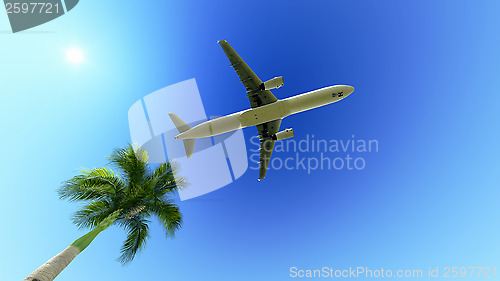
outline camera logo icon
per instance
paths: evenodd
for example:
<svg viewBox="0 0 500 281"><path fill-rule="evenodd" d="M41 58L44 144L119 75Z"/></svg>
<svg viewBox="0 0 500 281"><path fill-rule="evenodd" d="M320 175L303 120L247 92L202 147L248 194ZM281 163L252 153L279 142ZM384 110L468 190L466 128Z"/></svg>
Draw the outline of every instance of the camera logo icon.
<svg viewBox="0 0 500 281"><path fill-rule="evenodd" d="M179 176L187 179L189 185L179 192L180 200L188 200L208 193L223 187L236 180L243 175L248 168L248 161L244 136L241 129L235 131L209 138L197 139L192 157L188 159L184 147L182 140L174 139L178 132L168 113L174 112L185 121L188 125L193 126L208 120L198 89L195 79L193 78L158 90L144 97L132 105L128 113L129 128L132 142L137 144L148 151L150 164L172 161L179 164Z"/></svg>

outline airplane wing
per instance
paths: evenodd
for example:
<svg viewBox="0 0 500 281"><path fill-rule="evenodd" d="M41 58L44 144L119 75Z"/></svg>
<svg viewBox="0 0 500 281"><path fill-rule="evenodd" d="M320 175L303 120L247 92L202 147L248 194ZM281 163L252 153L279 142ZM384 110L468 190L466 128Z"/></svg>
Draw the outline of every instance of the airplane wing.
<svg viewBox="0 0 500 281"><path fill-rule="evenodd" d="M257 125L257 129L259 134L260 140L260 159L259 164L260 162L259 173L259 181L265 177L267 170L271 157L273 150L275 142L271 137L271 136L279 131L280 124L282 119L278 119L272 121Z"/></svg>
<svg viewBox="0 0 500 281"><path fill-rule="evenodd" d="M247 95L250 101L251 107L254 108L269 104L277 101L278 99L268 90L262 90L258 87L263 83L259 78L249 67L228 43L227 41L223 40L218 42L221 46L226 54L231 64L234 68L240 79L240 80L244 85L247 91Z"/></svg>

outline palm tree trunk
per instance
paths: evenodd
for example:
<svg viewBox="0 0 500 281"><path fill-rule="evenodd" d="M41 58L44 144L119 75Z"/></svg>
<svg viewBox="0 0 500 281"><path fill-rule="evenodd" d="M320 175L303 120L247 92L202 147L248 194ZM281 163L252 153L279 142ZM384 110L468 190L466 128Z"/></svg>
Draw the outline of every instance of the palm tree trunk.
<svg viewBox="0 0 500 281"><path fill-rule="evenodd" d="M46 262L27 277L23 281L52 281L81 251L76 247L70 246Z"/></svg>
<svg viewBox="0 0 500 281"><path fill-rule="evenodd" d="M59 273L81 252L91 243L98 234L110 226L115 221L119 213L118 211L109 216L104 220L94 229L85 235L76 240L68 247L57 255L50 259L24 279L24 281L53 281Z"/></svg>

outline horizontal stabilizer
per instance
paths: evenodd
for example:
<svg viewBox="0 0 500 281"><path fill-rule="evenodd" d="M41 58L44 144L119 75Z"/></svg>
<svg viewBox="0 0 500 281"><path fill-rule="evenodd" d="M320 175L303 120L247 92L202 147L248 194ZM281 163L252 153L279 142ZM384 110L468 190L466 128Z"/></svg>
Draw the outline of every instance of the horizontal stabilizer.
<svg viewBox="0 0 500 281"><path fill-rule="evenodd" d="M188 125L174 113L170 113L168 114L171 119L179 132L180 133L182 133L190 129L191 127Z"/></svg>
<svg viewBox="0 0 500 281"><path fill-rule="evenodd" d="M190 158L193 154L194 149L195 139L183 139L183 141L186 153L187 158Z"/></svg>
<svg viewBox="0 0 500 281"><path fill-rule="evenodd" d="M182 133L192 128L188 125L174 113L168 113L169 116L179 132L180 133ZM183 139L183 142L187 158L190 158L193 154L194 149L195 139Z"/></svg>

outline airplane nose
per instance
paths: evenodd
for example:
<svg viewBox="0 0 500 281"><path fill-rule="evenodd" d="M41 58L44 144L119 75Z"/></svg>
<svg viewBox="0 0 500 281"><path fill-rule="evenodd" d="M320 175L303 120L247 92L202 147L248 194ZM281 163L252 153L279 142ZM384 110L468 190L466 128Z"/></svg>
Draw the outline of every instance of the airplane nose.
<svg viewBox="0 0 500 281"><path fill-rule="evenodd" d="M347 89L346 89L348 93L349 94L350 94L354 91L354 87L350 86L346 86Z"/></svg>

